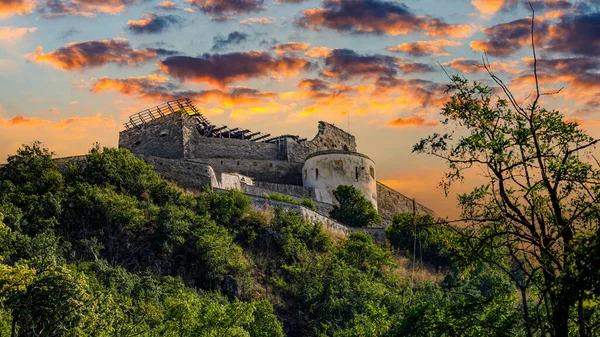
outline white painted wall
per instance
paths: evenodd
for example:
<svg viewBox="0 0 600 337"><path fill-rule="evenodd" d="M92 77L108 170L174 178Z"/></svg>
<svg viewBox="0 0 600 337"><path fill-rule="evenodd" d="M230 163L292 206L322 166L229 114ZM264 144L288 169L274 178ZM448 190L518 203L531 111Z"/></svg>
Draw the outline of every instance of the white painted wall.
<svg viewBox="0 0 600 337"><path fill-rule="evenodd" d="M377 209L377 188L374 162L366 156L342 151L338 152L327 151L322 154L317 154L309 157L304 163L302 172L304 186L311 187L316 189L316 200L319 201L332 204L336 203L333 191L340 185L350 185L355 187L360 190L367 199L369 199Z"/></svg>

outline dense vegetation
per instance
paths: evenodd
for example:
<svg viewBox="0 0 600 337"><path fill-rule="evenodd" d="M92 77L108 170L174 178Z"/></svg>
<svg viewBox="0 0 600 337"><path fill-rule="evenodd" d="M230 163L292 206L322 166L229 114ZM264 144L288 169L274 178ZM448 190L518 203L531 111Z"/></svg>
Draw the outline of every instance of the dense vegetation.
<svg viewBox="0 0 600 337"><path fill-rule="evenodd" d="M389 249L376 245L368 234L356 232L338 241L320 227L306 223L299 214L278 210L273 214L251 211L249 199L237 191L187 194L159 177L151 167L124 150L93 148L84 160L58 164L39 143L22 147L0 170L0 212L2 216L0 233L0 336L159 336L349 336L470 336L519 334L522 328L517 296L508 279L492 267L481 264L461 269L451 267L442 282L420 281L411 289L410 275L399 268L398 260ZM442 228L436 227L438 237L444 237Z"/></svg>
<svg viewBox="0 0 600 337"><path fill-rule="evenodd" d="M379 224L383 220L371 202L364 196L360 190L352 186L344 185L339 185L333 192L335 198L337 202L333 207L330 212L331 217L348 226L355 227L370 227Z"/></svg>

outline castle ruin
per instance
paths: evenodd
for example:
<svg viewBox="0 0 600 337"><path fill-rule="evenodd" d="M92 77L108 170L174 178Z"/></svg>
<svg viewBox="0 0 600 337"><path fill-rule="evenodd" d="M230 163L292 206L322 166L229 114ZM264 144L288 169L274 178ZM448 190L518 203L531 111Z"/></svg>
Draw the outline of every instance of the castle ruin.
<svg viewBox="0 0 600 337"><path fill-rule="evenodd" d="M356 140L354 136L329 123L319 122L317 135L311 140L294 135L284 135L274 136L241 128L214 125L195 107L190 99L178 99L138 113L130 117L119 137L119 147L125 148L154 166L159 174L187 189L198 190L207 185L213 188L224 189L236 188L251 196L261 196L273 192L297 198L312 198L321 214L326 214L335 202L332 191L339 185L352 185L359 189L367 199L373 203L384 219L390 220L394 213L413 212L413 200L377 181L375 163L367 156L356 151ZM431 210L420 204L416 204L416 212L423 214L434 214Z"/></svg>

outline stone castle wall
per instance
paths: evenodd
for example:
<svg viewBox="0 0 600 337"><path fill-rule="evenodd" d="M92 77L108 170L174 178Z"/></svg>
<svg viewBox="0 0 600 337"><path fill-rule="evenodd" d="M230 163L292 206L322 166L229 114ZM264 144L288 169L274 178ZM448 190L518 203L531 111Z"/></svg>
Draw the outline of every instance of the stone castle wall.
<svg viewBox="0 0 600 337"><path fill-rule="evenodd" d="M119 135L119 147L127 149L134 153L167 158L184 158L184 151L182 130L184 117L179 113L174 113L158 119L151 121L140 127L121 131Z"/></svg>
<svg viewBox="0 0 600 337"><path fill-rule="evenodd" d="M276 160L285 160L284 150L276 143L254 142L246 140L236 139L203 137L196 129L193 118L184 118L182 127L183 129L183 144L184 158L189 159L230 158L239 159Z"/></svg>
<svg viewBox="0 0 600 337"><path fill-rule="evenodd" d="M317 135L312 140L299 143L295 141L288 139L286 143L286 148L287 160L293 162L304 162L309 155L315 152L330 150L340 150L356 152L356 141L354 136L331 124L321 121L319 123Z"/></svg>
<svg viewBox="0 0 600 337"><path fill-rule="evenodd" d="M254 187L254 191L271 191L299 198L308 196L315 198L314 191L304 190L302 179L302 164L311 153L329 150L356 151L356 141L354 136L329 123L319 122L318 132L312 140L300 142L289 138L274 143L256 142L235 139L202 137L196 129L195 120L185 113L177 112L149 122L142 126L122 131L119 136L119 147L127 149L154 165L157 171L167 179L174 181L184 188L191 189L201 189L204 185L218 186L218 178L223 173L236 172L254 178L257 183ZM389 220L395 213L412 212L412 199L382 184L377 181L376 190L378 208L382 216ZM434 214L429 208L417 203L416 208L419 214ZM323 212L331 205L318 203Z"/></svg>
<svg viewBox="0 0 600 337"><path fill-rule="evenodd" d="M356 146L355 137L329 123L320 122L318 134L311 140L301 142L288 138L272 143L250 141L237 139L204 137L196 129L195 120L185 113L176 112L164 117L148 122L143 126L122 131L119 138L119 147L125 148L137 154L169 158L178 158L210 164L216 172L238 172L264 182L302 186L302 177L301 173L302 165L307 156L313 152L332 149L348 149L355 152Z"/></svg>
<svg viewBox="0 0 600 337"><path fill-rule="evenodd" d="M206 186L212 187L214 186L218 186L217 176L211 166L207 164L192 161L177 159L164 158L146 155L136 154L136 155L148 163L153 165L156 171L163 177L178 184L182 188L194 191L200 191Z"/></svg>
<svg viewBox="0 0 600 337"><path fill-rule="evenodd" d="M231 173L236 172L253 178L258 181L262 181L272 183L302 186L302 180L301 175L302 163L289 162L280 160L235 159L229 158L206 158L204 159L189 159L191 160L206 163L212 166L216 174L225 173Z"/></svg>
<svg viewBox="0 0 600 337"><path fill-rule="evenodd" d="M394 214L407 213L413 213L413 199L408 197L397 191L377 181L378 210L382 217L388 219L392 219ZM426 215L424 214L435 215L433 211L420 203L416 202L415 208L417 214Z"/></svg>
<svg viewBox="0 0 600 337"><path fill-rule="evenodd" d="M269 183L261 181L254 181L254 186L246 185L242 185L242 190L246 193L256 195L262 195L270 193L278 193L283 195L287 195L298 199L307 198L315 199L315 191L313 188L286 184L279 184Z"/></svg>

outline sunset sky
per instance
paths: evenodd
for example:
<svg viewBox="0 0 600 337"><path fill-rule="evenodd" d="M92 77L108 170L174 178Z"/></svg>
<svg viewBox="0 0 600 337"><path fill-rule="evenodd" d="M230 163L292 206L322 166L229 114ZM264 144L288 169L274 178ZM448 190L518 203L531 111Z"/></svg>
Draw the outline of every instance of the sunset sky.
<svg viewBox="0 0 600 337"><path fill-rule="evenodd" d="M431 0L409 1L357 0L163 0L0 0L0 164L23 143L39 140L61 157L85 153L96 141L105 146L117 146L118 132L129 115L173 98L190 97L213 123L277 134L297 134L311 139L317 132L317 120L328 121L356 135L360 152L367 154L376 162L378 179L434 209L441 215L455 215L455 197L445 198L437 186L445 167L433 158L411 153L412 144L431 133L445 131L438 121L448 79L438 63L451 74L462 74L472 80L487 80L480 62L485 51L494 71L524 100L533 89L530 40L531 11L525 0ZM600 136L600 0L577 1L534 1L541 86L546 90L564 88L559 95L546 98L543 103L577 121L594 136ZM456 193L478 181L475 176Z"/></svg>

